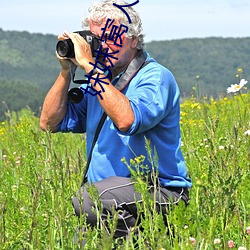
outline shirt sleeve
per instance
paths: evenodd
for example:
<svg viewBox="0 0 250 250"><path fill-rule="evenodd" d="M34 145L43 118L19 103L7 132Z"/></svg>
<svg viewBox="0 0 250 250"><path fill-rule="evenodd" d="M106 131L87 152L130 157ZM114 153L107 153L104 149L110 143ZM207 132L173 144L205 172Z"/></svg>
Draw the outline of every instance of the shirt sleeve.
<svg viewBox="0 0 250 250"><path fill-rule="evenodd" d="M57 132L65 132L82 133L86 132L86 123L87 99L87 95L85 95L83 99L80 103L76 103L68 102L67 105L67 110L66 114L64 118L58 126L57 128Z"/></svg>
<svg viewBox="0 0 250 250"><path fill-rule="evenodd" d="M140 77L134 87L133 91L130 91L126 94L130 101L131 106L135 117L134 122L129 130L120 134L129 135L140 133L148 130L156 126L161 120L165 118L178 103L179 97L179 90L176 82L171 72L165 68L156 63L152 63L154 65L150 65L150 64L143 69L142 70Z"/></svg>

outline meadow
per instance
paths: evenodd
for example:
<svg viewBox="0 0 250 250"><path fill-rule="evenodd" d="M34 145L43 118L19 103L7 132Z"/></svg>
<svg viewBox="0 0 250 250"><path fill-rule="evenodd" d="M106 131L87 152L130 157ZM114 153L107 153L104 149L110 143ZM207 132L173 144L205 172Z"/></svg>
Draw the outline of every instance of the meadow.
<svg viewBox="0 0 250 250"><path fill-rule="evenodd" d="M193 183L193 187L190 191L190 203L186 208L181 204L170 209L167 219L170 225L164 225L162 215L157 214L154 209L154 202L148 197L145 182L138 186L138 190L143 194L144 202L138 209L144 214L139 234L131 233L127 238L118 242L112 239L112 233L115 227L115 222L108 221L111 231L111 235L107 234L99 221L99 229L89 229L86 234L87 244L85 249L147 249L159 250L178 249L250 249L250 100L250 94L238 92L216 100L212 98L191 98L186 100L181 105L182 148ZM77 233L76 228L85 224L84 216L79 221L75 216L71 202L71 198L80 187L83 172L86 161L85 154L85 139L83 134L53 134L40 131L39 126L39 120L28 108L16 113L6 112L6 121L0 122L0 249L12 250L29 249L81 249L76 236L82 237ZM143 157L139 156L126 164L139 166L143 164ZM101 209L96 197L97 208ZM134 172L135 178L141 178Z"/></svg>

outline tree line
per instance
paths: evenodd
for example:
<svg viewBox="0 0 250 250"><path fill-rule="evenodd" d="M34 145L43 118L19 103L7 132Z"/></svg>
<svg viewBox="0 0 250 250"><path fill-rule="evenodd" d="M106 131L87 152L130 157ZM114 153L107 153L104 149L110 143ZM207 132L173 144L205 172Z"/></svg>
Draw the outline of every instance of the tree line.
<svg viewBox="0 0 250 250"><path fill-rule="evenodd" d="M181 91L182 97L188 97L192 95L200 97L205 96L212 96L216 98L226 93L226 88L232 84L237 83L240 78L250 79L250 38L227 38L212 37L200 39L196 38L160 41L153 41L146 44L145 50L160 63L169 69L174 75L177 81ZM0 120L4 119L4 115L7 110L17 111L25 107L30 107L34 112L38 114L47 91L52 85L55 80L60 69L60 66L55 55L55 48L57 41L57 37L53 35L47 35L34 33L11 31L5 31L0 28L0 116Z"/></svg>

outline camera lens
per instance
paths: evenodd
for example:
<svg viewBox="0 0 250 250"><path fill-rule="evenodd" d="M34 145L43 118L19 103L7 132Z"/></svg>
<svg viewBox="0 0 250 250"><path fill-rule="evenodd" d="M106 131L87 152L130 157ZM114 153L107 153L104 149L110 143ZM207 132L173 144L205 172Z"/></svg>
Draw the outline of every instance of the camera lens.
<svg viewBox="0 0 250 250"><path fill-rule="evenodd" d="M74 58L75 54L74 56L74 46L71 40L69 39L65 39L67 40L58 41L57 45L56 46L56 50L59 56L63 57Z"/></svg>
<svg viewBox="0 0 250 250"><path fill-rule="evenodd" d="M83 91L81 89L77 88L73 88L69 90L68 95L68 100L73 103L80 103L82 100L84 96Z"/></svg>

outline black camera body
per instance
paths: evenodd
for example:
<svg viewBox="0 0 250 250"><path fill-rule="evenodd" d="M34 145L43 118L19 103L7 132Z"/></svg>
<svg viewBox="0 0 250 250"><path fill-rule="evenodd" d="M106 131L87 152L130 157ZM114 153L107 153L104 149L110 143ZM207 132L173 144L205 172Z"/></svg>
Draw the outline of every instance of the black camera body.
<svg viewBox="0 0 250 250"><path fill-rule="evenodd" d="M64 57L70 58L74 58L75 57L74 46L73 41L72 43L71 39L67 39L58 41L56 46L56 50L59 56ZM100 48L101 44L100 39L95 36L90 30L86 30L82 31L78 31L74 32L80 34L87 42L90 45L93 57L96 57L97 53L95 50L99 51L97 50Z"/></svg>

